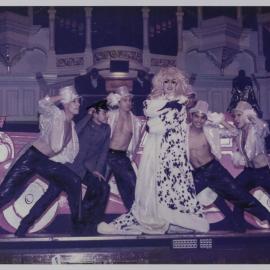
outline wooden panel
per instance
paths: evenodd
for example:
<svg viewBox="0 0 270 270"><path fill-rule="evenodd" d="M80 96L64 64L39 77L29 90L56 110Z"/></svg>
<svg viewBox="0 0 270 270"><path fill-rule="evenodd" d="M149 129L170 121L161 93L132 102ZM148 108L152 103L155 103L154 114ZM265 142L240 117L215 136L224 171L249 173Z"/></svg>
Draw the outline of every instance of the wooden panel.
<svg viewBox="0 0 270 270"><path fill-rule="evenodd" d="M224 104L223 91L219 91L215 90L213 91L211 91L210 95L211 99L209 103L210 103L210 110L214 111L215 112L225 112L226 110L226 104Z"/></svg>
<svg viewBox="0 0 270 270"><path fill-rule="evenodd" d="M23 89L23 116L33 116L37 114L37 104L35 92L35 89Z"/></svg>
<svg viewBox="0 0 270 270"><path fill-rule="evenodd" d="M3 91L4 90L0 89L0 116L3 116L5 111L4 108L4 102L5 104L3 96Z"/></svg>
<svg viewBox="0 0 270 270"><path fill-rule="evenodd" d="M204 89L199 89L197 90L198 98L198 99L203 100L208 102L208 92L210 92Z"/></svg>
<svg viewBox="0 0 270 270"><path fill-rule="evenodd" d="M15 116L20 114L19 105L20 101L19 100L19 93L17 89L8 89L6 93L6 110L7 116Z"/></svg>

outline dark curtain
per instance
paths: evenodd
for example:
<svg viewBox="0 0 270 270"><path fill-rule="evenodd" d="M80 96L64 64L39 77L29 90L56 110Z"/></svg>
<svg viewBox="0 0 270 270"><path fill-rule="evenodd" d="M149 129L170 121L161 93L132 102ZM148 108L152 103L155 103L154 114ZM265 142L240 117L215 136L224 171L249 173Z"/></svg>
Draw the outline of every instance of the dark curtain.
<svg viewBox="0 0 270 270"><path fill-rule="evenodd" d="M55 50L57 54L61 54L76 53L84 52L85 48L85 22L84 7L56 7L55 34Z"/></svg>
<svg viewBox="0 0 270 270"><path fill-rule="evenodd" d="M149 22L149 26L150 50L152 53L170 55L177 55L177 32L176 11L176 7L151 7Z"/></svg>

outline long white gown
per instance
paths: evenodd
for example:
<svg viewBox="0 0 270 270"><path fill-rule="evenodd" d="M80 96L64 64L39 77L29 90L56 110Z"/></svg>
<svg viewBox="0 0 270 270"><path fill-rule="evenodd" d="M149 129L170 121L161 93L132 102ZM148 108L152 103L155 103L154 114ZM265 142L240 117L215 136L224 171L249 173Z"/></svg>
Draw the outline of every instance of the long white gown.
<svg viewBox="0 0 270 270"><path fill-rule="evenodd" d="M103 222L98 225L98 232L102 234L163 234L167 232L170 226L189 229L201 232L207 232L209 229L209 225L203 214L202 208L196 197L196 193L191 172L191 167L187 159L186 142L186 132L187 128L186 119L186 109L183 104L180 111L176 109L162 109L168 101L163 97L146 101L144 112L148 120L149 133L146 140L145 145L139 167L135 192L135 200L131 209L127 214L124 214L108 224ZM181 103L181 99L177 101Z"/></svg>

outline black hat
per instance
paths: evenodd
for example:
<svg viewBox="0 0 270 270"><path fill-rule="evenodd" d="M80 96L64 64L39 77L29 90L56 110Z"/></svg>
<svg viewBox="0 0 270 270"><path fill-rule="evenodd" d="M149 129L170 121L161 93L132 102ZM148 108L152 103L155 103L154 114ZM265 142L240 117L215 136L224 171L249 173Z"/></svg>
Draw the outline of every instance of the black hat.
<svg viewBox="0 0 270 270"><path fill-rule="evenodd" d="M107 105L107 100L102 100L98 101L92 104L85 109L90 110L88 109L93 108L97 110L104 109L102 110L108 111L109 109Z"/></svg>

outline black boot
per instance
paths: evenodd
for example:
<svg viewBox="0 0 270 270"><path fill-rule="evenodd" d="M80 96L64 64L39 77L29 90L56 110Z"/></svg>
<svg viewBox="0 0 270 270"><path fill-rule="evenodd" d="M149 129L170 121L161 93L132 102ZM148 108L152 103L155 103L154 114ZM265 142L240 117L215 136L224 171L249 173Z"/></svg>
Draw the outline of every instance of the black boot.
<svg viewBox="0 0 270 270"><path fill-rule="evenodd" d="M243 215L243 210L242 210L239 208L235 207L234 211L232 211L226 203L224 199L220 197L218 197L214 203L220 210L225 216L227 219L230 227L228 228L234 232L243 233L245 233L247 228L246 229L245 221Z"/></svg>
<svg viewBox="0 0 270 270"><path fill-rule="evenodd" d="M30 226L21 223L18 228L14 234L16 237L25 237L26 234Z"/></svg>
<svg viewBox="0 0 270 270"><path fill-rule="evenodd" d="M76 220L72 220L72 230L71 235L74 236L79 236L84 234L85 229L86 225L84 224L82 220L78 220L78 219Z"/></svg>

